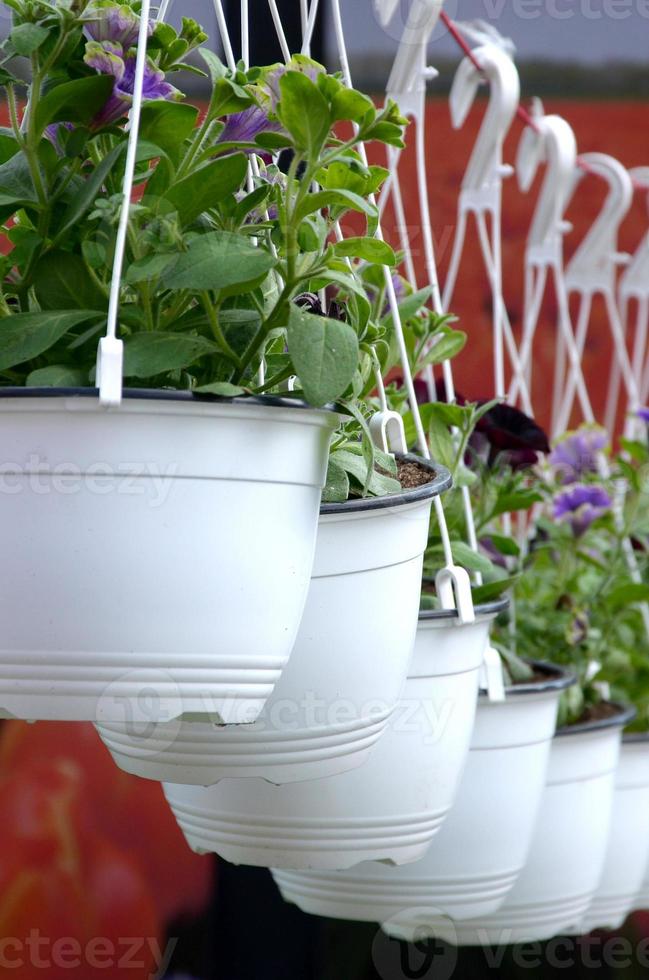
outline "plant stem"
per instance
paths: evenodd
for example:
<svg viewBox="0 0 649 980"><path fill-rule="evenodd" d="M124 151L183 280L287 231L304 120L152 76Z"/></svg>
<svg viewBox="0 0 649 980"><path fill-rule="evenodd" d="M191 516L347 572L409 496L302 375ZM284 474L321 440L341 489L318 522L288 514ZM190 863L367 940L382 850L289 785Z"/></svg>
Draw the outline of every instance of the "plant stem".
<svg viewBox="0 0 649 980"><path fill-rule="evenodd" d="M218 318L218 306L213 303L208 290L201 293L201 299L209 321L212 332L223 353L235 366L238 371L242 374L242 361L229 344L221 328Z"/></svg>

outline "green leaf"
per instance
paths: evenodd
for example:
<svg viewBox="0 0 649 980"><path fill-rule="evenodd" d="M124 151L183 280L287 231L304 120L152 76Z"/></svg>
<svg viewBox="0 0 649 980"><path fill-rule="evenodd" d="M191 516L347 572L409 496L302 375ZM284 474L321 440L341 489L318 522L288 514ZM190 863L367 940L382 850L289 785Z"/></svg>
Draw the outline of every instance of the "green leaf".
<svg viewBox="0 0 649 980"><path fill-rule="evenodd" d="M247 393L247 389L227 382L216 382L205 385L193 389L196 394L208 394L226 397L236 397Z"/></svg>
<svg viewBox="0 0 649 980"><path fill-rule="evenodd" d="M348 399L343 404L346 411L354 418L360 429L362 442L360 448L360 452L364 458L367 470L365 477L362 483L362 497L366 496L369 491L379 452L378 448L375 443L367 421L359 404L354 400Z"/></svg>
<svg viewBox="0 0 649 980"><path fill-rule="evenodd" d="M26 379L26 387L54 387L58 388L87 386L88 380L88 374L82 370L65 365L53 365L32 371Z"/></svg>
<svg viewBox="0 0 649 980"><path fill-rule="evenodd" d="M163 278L164 285L170 289L222 290L228 287L249 285L264 277L276 264L276 259L266 250L233 233L220 231L206 234L192 240L186 252L182 253Z"/></svg>
<svg viewBox="0 0 649 980"><path fill-rule="evenodd" d="M353 192L345 190L327 190L309 194L304 200L297 212L297 220L301 220L312 213L324 209L341 208L345 210L353 210L365 214L371 218L376 218L378 213L376 206L367 201L359 195Z"/></svg>
<svg viewBox="0 0 649 980"><path fill-rule="evenodd" d="M611 590L608 596L607 606L613 609L618 609L631 604L640 603L649 601L649 585L645 584L627 582Z"/></svg>
<svg viewBox="0 0 649 980"><path fill-rule="evenodd" d="M341 396L350 384L356 368L359 354L358 339L352 328L344 323L309 313L291 305L287 334L289 353L307 400L314 405L323 405Z"/></svg>
<svg viewBox="0 0 649 980"><path fill-rule="evenodd" d="M293 145L290 138L281 133L267 132L263 132L256 136L255 141L262 149L273 152L289 148Z"/></svg>
<svg viewBox="0 0 649 980"><path fill-rule="evenodd" d="M520 555L520 548L514 539L508 536L495 533L490 533L489 538L496 549L503 555L517 557Z"/></svg>
<svg viewBox="0 0 649 980"><path fill-rule="evenodd" d="M228 70L215 53L206 48L200 48L199 52L206 64L211 78L213 89L208 112L210 118L221 116L240 111L254 103L247 91L228 77Z"/></svg>
<svg viewBox="0 0 649 980"><path fill-rule="evenodd" d="M478 586L473 587L472 592L474 603L476 605L492 601L499 598L506 592L515 586L518 580L518 576L514 576L501 579Z"/></svg>
<svg viewBox="0 0 649 980"><path fill-rule="evenodd" d="M396 264L396 255L389 244L376 238L360 237L354 237L342 240L334 245L334 251L336 255L344 257L357 257L374 264L392 266Z"/></svg>
<svg viewBox="0 0 649 980"><path fill-rule="evenodd" d="M536 503L540 502L544 499L539 492L532 489L503 494L499 496L492 514L492 518L502 514L528 510Z"/></svg>
<svg viewBox="0 0 649 980"><path fill-rule="evenodd" d="M219 353L218 345L205 338L173 333L151 331L136 334L126 341L124 355L124 377L150 378L162 374L188 367L205 355Z"/></svg>
<svg viewBox="0 0 649 980"><path fill-rule="evenodd" d="M142 259L135 261L129 266L125 276L126 281L130 284L136 284L140 282L153 280L158 278L177 256L166 253L155 253Z"/></svg>
<svg viewBox="0 0 649 980"><path fill-rule="evenodd" d="M464 542L455 540L451 542L452 546L453 558L456 563L468 569L488 574L492 571L492 563L484 556L476 552L468 545Z"/></svg>
<svg viewBox="0 0 649 980"><path fill-rule="evenodd" d="M335 94L332 100L332 109L335 121L349 120L361 123L368 115L376 111L374 104L370 98L356 90L341 86Z"/></svg>
<svg viewBox="0 0 649 980"><path fill-rule="evenodd" d="M186 103L172 102L164 100L158 100L143 103L140 132L140 138L157 145L172 158L177 161L184 142L192 133L196 125L199 113L197 108Z"/></svg>
<svg viewBox="0 0 649 980"><path fill-rule="evenodd" d="M36 203L38 199L27 160L22 153L17 153L0 166L0 207L12 207L17 210L21 206Z"/></svg>
<svg viewBox="0 0 649 980"><path fill-rule="evenodd" d="M448 330L436 341L430 351L424 359L423 363L431 365L437 365L454 358L462 351L466 344L467 340L467 336L464 332L456 330Z"/></svg>
<svg viewBox="0 0 649 980"><path fill-rule="evenodd" d="M48 350L71 329L81 323L99 315L98 311L80 310L68 311L21 313L0 320L0 372L30 360Z"/></svg>
<svg viewBox="0 0 649 980"><path fill-rule="evenodd" d="M101 310L107 307L107 297L89 274L83 259L75 254L62 251L51 251L38 261L34 270L34 287L39 304L43 310L80 309L87 309Z"/></svg>
<svg viewBox="0 0 649 980"><path fill-rule="evenodd" d="M326 482L322 494L322 502L333 503L344 502L348 500L350 491L350 485L347 473L343 467L330 458L327 473Z"/></svg>
<svg viewBox="0 0 649 980"><path fill-rule="evenodd" d="M361 494L379 497L401 492L402 487L396 479L378 472L370 466L363 453L362 446L357 447L349 447L345 449L336 450L330 458L337 466L346 471L363 490Z"/></svg>
<svg viewBox="0 0 649 980"><path fill-rule="evenodd" d="M0 164L3 164L15 155L19 150L19 146L11 130L0 127Z"/></svg>
<svg viewBox="0 0 649 980"><path fill-rule="evenodd" d="M99 196L107 178L126 149L126 144L121 144L116 147L104 158L84 184L82 189L75 194L69 206L63 216L57 235L58 240L79 222L79 221L94 204Z"/></svg>
<svg viewBox="0 0 649 980"><path fill-rule="evenodd" d="M111 95L114 83L112 76L100 75L93 75L60 84L51 89L39 100L35 112L35 126L40 135L49 124L56 122L89 123Z"/></svg>
<svg viewBox="0 0 649 980"><path fill-rule="evenodd" d="M277 114L284 127L293 136L297 149L306 153L312 162L316 161L323 148L333 122L327 101L309 77L304 73L290 70L280 77L280 101L277 108Z"/></svg>
<svg viewBox="0 0 649 980"><path fill-rule="evenodd" d="M204 212L216 206L225 197L241 187L247 172L247 159L244 154L238 153L218 159L198 169L171 186L165 195L165 199L176 209L183 227L190 224Z"/></svg>
<svg viewBox="0 0 649 980"><path fill-rule="evenodd" d="M28 57L40 47L49 36L50 33L48 29L38 24L32 23L24 23L14 28L11 32L10 37L10 41L18 55Z"/></svg>
<svg viewBox="0 0 649 980"><path fill-rule="evenodd" d="M397 305L402 323L405 323L417 314L421 308L425 306L432 294L432 290L429 286L409 295ZM383 322L384 326L389 329L393 327L393 321L392 314L390 313L384 317Z"/></svg>

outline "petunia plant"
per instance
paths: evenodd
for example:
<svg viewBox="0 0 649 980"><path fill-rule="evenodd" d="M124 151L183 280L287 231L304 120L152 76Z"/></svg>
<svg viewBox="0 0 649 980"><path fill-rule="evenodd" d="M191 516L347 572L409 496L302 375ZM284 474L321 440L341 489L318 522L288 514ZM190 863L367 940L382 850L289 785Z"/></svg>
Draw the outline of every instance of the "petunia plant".
<svg viewBox="0 0 649 980"><path fill-rule="evenodd" d="M378 111L371 100L301 55L287 65L229 71L205 45L206 35L194 21L184 18L180 32L165 24L150 25L135 193L130 212L126 258L121 288L120 335L125 341L124 375L130 386L187 390L201 395L294 394L317 406L339 399L363 427L358 400L370 391L377 352L389 349L389 325L372 286L396 260L391 248L376 237L379 215L373 199L388 172L366 164L359 148L362 141L402 146L405 121L391 102ZM104 333L134 81L139 6L110 0L4 0L13 15L12 28L1 50L0 76L9 109L10 126L0 132L0 210L9 247L1 262L0 385L93 386L97 340ZM188 68L206 75L212 90L205 112L186 101L173 81L174 73ZM362 233L342 239L339 222L351 211L362 217ZM203 59L201 70L185 60L195 48ZM303 294L314 294L318 305L303 303Z"/></svg>
<svg viewBox="0 0 649 980"><path fill-rule="evenodd" d="M599 714L609 696L634 703L638 711L637 728L649 728L649 638L639 603L649 600L647 579L649 519L644 483L649 455L645 444L625 443L621 455L611 458L605 431L588 425L558 441L543 471L540 487L544 503L529 534L527 552L520 557L520 575L515 589L516 609L515 633L518 652L528 657L557 662L573 669L581 683L564 694L560 721L570 723Z"/></svg>

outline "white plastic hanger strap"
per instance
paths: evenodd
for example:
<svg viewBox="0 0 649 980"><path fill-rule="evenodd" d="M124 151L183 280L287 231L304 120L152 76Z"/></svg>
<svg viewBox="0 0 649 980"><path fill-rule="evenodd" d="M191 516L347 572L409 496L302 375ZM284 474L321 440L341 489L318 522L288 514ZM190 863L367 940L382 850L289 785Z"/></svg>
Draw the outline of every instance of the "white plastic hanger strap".
<svg viewBox="0 0 649 980"><path fill-rule="evenodd" d="M129 115L130 125L122 193L122 202L117 233L111 283L106 336L99 343L96 381L99 391L99 402L104 408L115 407L121 405L123 384L123 341L117 337L117 328L120 302L122 273L126 247L132 193L136 163L144 80L147 61L147 45L149 32L150 0L142 0L138 38L132 107Z"/></svg>

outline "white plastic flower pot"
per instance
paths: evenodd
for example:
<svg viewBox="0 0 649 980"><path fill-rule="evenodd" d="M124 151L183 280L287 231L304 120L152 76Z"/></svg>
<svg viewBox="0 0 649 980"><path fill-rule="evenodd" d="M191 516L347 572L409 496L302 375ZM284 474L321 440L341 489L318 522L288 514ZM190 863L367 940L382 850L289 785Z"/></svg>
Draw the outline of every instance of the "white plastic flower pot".
<svg viewBox="0 0 649 980"><path fill-rule="evenodd" d="M429 484L394 495L322 506L312 581L294 651L259 719L252 725L218 727L210 723L187 720L147 726L100 725L97 729L119 767L140 777L209 787L225 777L260 777L277 784L327 777L361 766L385 729L398 702L409 665L417 624L423 555L427 542L432 498L450 486L450 474L444 468L418 461L437 475Z"/></svg>
<svg viewBox="0 0 649 980"><path fill-rule="evenodd" d="M578 933L598 888L606 858L623 726L634 716L632 711L621 707L614 717L561 729L553 739L547 779L527 861L506 901L494 915L456 923L452 939L459 945L496 945L540 941L562 934Z"/></svg>
<svg viewBox="0 0 649 980"><path fill-rule="evenodd" d="M329 870L350 867L364 860L381 859L399 865L422 857L452 804L468 748L475 713L478 675L495 610L488 609L471 625L458 626L447 616L424 614L420 622L413 659L399 705L379 743L361 769L331 777L276 787L258 779L226 779L209 789L165 784L166 797L192 849L215 852L233 863L263 866Z"/></svg>
<svg viewBox="0 0 649 980"><path fill-rule="evenodd" d="M616 929L620 928L630 912L637 908L636 900L641 889L646 866L649 861L649 736L633 735L624 736L616 778L611 825L603 871L595 895L586 915L580 925L580 932L587 933L599 928Z"/></svg>
<svg viewBox="0 0 649 980"><path fill-rule="evenodd" d="M495 911L505 899L526 859L541 798L561 690L574 679L557 668L546 667L547 679L509 688L505 702L495 703L481 695L468 759L454 806L420 862L396 869L372 861L346 872L328 873L277 871L273 872L284 898L307 912L330 917L380 922L388 933L401 939L413 940L423 935L449 934L449 918L460 919L473 916L480 910Z"/></svg>
<svg viewBox="0 0 649 980"><path fill-rule="evenodd" d="M21 719L126 721L163 721L187 714L209 715L223 722L250 722L258 715L288 660L300 623L312 569L321 489L325 480L329 440L339 418L334 413L279 399L204 400L186 393L127 391L119 409L105 411L92 391L5 389L0 390L0 502L3 531L3 560L0 566L0 708Z"/></svg>

